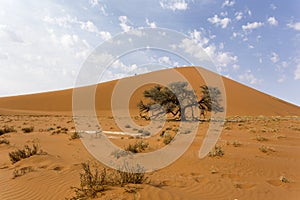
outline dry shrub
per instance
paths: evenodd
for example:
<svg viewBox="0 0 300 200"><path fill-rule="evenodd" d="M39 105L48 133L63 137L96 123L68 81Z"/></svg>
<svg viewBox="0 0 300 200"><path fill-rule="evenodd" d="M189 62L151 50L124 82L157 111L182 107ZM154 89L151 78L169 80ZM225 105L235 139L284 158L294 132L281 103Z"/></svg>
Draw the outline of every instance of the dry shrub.
<svg viewBox="0 0 300 200"><path fill-rule="evenodd" d="M23 129L21 130L25 133L29 133L34 131L34 127L32 126L28 127L21 128Z"/></svg>
<svg viewBox="0 0 300 200"><path fill-rule="evenodd" d="M145 176L145 172L144 168L138 165L134 166L129 166L129 164L125 163L117 170L109 170L105 168L99 171L99 170L96 166L92 172L89 162L86 163L82 163L83 173L80 173L80 187L72 187L73 190L74 188L75 196L70 199L73 200L82 200L94 198L97 198L99 193L103 192L109 186L124 186L128 184L142 184L147 178Z"/></svg>
<svg viewBox="0 0 300 200"><path fill-rule="evenodd" d="M107 173L105 168L100 171L96 168L92 171L89 163L82 163L83 173L80 173L80 187L72 187L72 189L74 189L76 196L71 198L73 200L86 199L93 198L97 197L98 193L104 191L105 187L107 183Z"/></svg>
<svg viewBox="0 0 300 200"><path fill-rule="evenodd" d="M37 144L33 144L32 148L27 145L24 146L23 149L18 149L15 151L9 153L9 155L10 159L13 164L21 160L22 159L24 159L30 157L39 153L39 146Z"/></svg>
<svg viewBox="0 0 300 200"><path fill-rule="evenodd" d="M271 147L263 145L259 148L260 151L264 153L275 152L275 149Z"/></svg>
<svg viewBox="0 0 300 200"><path fill-rule="evenodd" d="M80 133L77 131L76 131L72 133L70 137L71 140L79 139L80 137Z"/></svg>
<svg viewBox="0 0 300 200"><path fill-rule="evenodd" d="M136 166L131 166L126 162L117 170L117 174L119 175L118 179L120 179L116 182L119 182L121 186L123 186L127 184L141 184L148 178L146 177L145 176L145 172L144 168L137 164Z"/></svg>
<svg viewBox="0 0 300 200"><path fill-rule="evenodd" d="M210 151L208 155L210 156L208 157L217 157L215 156L222 157L224 154L224 152L221 146L215 146L213 150Z"/></svg>
<svg viewBox="0 0 300 200"><path fill-rule="evenodd" d="M170 144L173 139L173 137L170 133L166 132L163 134L163 142L166 146L167 144L168 146L169 142Z"/></svg>
<svg viewBox="0 0 300 200"><path fill-rule="evenodd" d="M8 141L5 137L4 139L0 139L0 144L5 144L9 145L10 144L9 139Z"/></svg>
<svg viewBox="0 0 300 200"><path fill-rule="evenodd" d="M13 179L21 176L25 175L25 174L33 171L33 168L29 166L30 167L23 167L19 169L15 169L13 172Z"/></svg>
<svg viewBox="0 0 300 200"><path fill-rule="evenodd" d="M133 153L138 153L144 151L147 147L148 149L149 144L144 142L143 140L140 140L138 141L133 144L129 144L125 149L125 151L129 151Z"/></svg>
<svg viewBox="0 0 300 200"><path fill-rule="evenodd" d="M16 131L13 126L9 126L5 125L3 129L0 129L0 135L1 135L12 132L16 132Z"/></svg>

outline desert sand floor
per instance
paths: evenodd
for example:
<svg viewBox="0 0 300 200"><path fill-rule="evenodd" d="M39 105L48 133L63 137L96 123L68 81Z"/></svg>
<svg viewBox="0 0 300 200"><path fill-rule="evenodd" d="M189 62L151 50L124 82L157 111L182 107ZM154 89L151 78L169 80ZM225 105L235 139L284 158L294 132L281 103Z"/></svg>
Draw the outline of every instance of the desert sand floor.
<svg viewBox="0 0 300 200"><path fill-rule="evenodd" d="M169 166L160 170L145 174L148 178L145 184L115 187L107 186L106 190L98 195L98 199L201 199L208 200L212 199L229 200L237 199L242 200L280 200L284 199L295 200L300 199L300 117L295 117L236 116L227 118L218 144L222 148L224 155L220 157L206 157L202 159L198 159L198 152L210 122L201 122L200 126L194 141L190 147L181 158ZM71 116L55 115L8 115L2 114L0 118L0 130L5 126L14 128L15 132L6 133L0 136L0 154L0 200L43 199L63 199L72 197L74 193L71 187L80 185L79 173L82 172L81 162L97 162L88 152L79 139L71 139L71 135L75 132L74 123ZM114 135L111 140L122 148L139 140L143 140L150 144L145 151L153 151L165 145L159 134L149 139L138 139L130 136ZM35 155L12 164L7 154L26 145L30 146L37 143L44 153ZM100 116L102 129L106 131L116 131L120 130L115 124L111 116ZM174 135L180 122L171 121L166 123L162 129L167 130ZM22 129L27 127L34 127L33 132L23 133ZM145 120L138 120L137 123L145 124ZM133 192L128 192L128 187L134 188ZM135 131L128 127L128 132Z"/></svg>

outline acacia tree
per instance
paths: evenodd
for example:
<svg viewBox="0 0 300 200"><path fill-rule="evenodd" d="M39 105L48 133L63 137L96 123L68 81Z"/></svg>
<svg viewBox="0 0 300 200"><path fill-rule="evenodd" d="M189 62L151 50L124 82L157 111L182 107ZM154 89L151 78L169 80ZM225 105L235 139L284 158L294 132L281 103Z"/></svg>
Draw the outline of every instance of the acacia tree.
<svg viewBox="0 0 300 200"><path fill-rule="evenodd" d="M192 118L194 119L193 107L198 107L201 111L211 111L213 110L217 112L223 110L219 103L221 94L218 88L208 87L204 85L200 87L202 91L202 98L198 101L192 89L188 89L188 82L175 82L168 85L168 87L164 87L157 85L150 89L144 91L144 97L150 100L149 103L145 104L141 101L139 102L138 107L140 111L140 116L146 119L150 119L149 115L149 111L159 110L162 106L163 110L151 116L155 118L166 112L167 114L171 114L174 117L178 116L182 120L187 120L186 111L187 108L192 108Z"/></svg>
<svg viewBox="0 0 300 200"><path fill-rule="evenodd" d="M221 100L221 94L220 90L216 87L212 87L204 85L200 86L200 87L202 94L201 98L198 102L198 106L201 112L201 113L205 118L205 114L208 110L208 112L214 111L215 112L223 112L224 110L224 109L220 104Z"/></svg>

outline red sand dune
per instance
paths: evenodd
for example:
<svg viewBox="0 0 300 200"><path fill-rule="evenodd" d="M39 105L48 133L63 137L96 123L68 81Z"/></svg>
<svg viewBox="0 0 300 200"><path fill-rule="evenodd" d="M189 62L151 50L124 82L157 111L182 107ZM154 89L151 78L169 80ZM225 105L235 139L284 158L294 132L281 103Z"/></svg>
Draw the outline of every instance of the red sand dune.
<svg viewBox="0 0 300 200"><path fill-rule="evenodd" d="M234 81L224 77L222 77L225 87L227 98L227 116L240 115L249 115L256 116L260 115L273 116L277 115L286 116L300 116L300 107L286 102L279 99L263 93ZM0 111L3 113L23 112L38 113L49 112L71 114L72 108L72 89L65 90L18 96L0 98ZM117 80L98 84L96 96L96 105L97 111L107 110L111 110L111 95ZM205 83L194 67L185 67L183 68L175 68L184 76L185 76L194 88L198 88ZM137 76L128 78L125 80L130 81L136 79L143 79L149 76L168 76L169 70L171 69L167 69ZM142 98L142 92L150 85L139 88L133 95L129 107L131 110L135 110L137 102ZM215 74L201 68L202 72L208 73L212 76L218 76Z"/></svg>

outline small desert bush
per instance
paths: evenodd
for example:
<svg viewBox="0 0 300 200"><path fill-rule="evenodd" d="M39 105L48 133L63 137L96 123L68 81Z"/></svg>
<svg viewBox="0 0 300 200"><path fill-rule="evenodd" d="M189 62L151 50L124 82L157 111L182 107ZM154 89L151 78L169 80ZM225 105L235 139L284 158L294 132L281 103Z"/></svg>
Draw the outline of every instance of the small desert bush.
<svg viewBox="0 0 300 200"><path fill-rule="evenodd" d="M6 145L10 144L9 139L8 141L5 137L4 139L0 139L0 144L8 144Z"/></svg>
<svg viewBox="0 0 300 200"><path fill-rule="evenodd" d="M13 126L7 126L5 125L3 129L0 129L0 135L2 135L6 133L15 132L16 132L16 131Z"/></svg>
<svg viewBox="0 0 300 200"><path fill-rule="evenodd" d="M28 133L33 132L34 128L33 126L29 126L31 127L26 127L22 128L22 130L24 133Z"/></svg>
<svg viewBox="0 0 300 200"><path fill-rule="evenodd" d="M224 154L224 152L221 146L216 146L213 148L214 149L210 151L208 155L210 156L208 157L217 157L215 156L222 157Z"/></svg>
<svg viewBox="0 0 300 200"><path fill-rule="evenodd" d="M142 134L144 136L150 136L152 134L149 132L150 131L144 130Z"/></svg>
<svg viewBox="0 0 300 200"><path fill-rule="evenodd" d="M125 128L131 128L131 127L128 123L127 125L126 123Z"/></svg>
<svg viewBox="0 0 300 200"><path fill-rule="evenodd" d="M29 172L32 172L33 170L33 168L29 166L30 167L23 167L19 169L15 169L13 172L13 179L17 177L22 176Z"/></svg>
<svg viewBox="0 0 300 200"><path fill-rule="evenodd" d="M173 139L172 135L170 133L166 133L163 135L164 139L163 137L163 142L166 146L167 144L168 146L169 142L170 144Z"/></svg>
<svg viewBox="0 0 300 200"><path fill-rule="evenodd" d="M288 183L290 181L284 176L280 176L279 179L282 183Z"/></svg>
<svg viewBox="0 0 300 200"><path fill-rule="evenodd" d="M149 144L144 142L143 140L138 140L140 141L137 141L133 144L129 144L125 149L125 151L129 151L133 153L137 153L141 152L147 148L148 148Z"/></svg>
<svg viewBox="0 0 300 200"><path fill-rule="evenodd" d="M13 164L21 160L22 159L24 159L30 157L39 153L39 146L37 144L33 144L32 148L27 145L25 145L23 149L18 149L15 151L9 153L9 155L10 159Z"/></svg>
<svg viewBox="0 0 300 200"><path fill-rule="evenodd" d="M144 168L139 165L131 166L127 163L125 162L117 171L118 176L119 174L119 180L116 182L119 182L121 186L123 186L127 184L142 184L148 178L145 176L145 172Z"/></svg>
<svg viewBox="0 0 300 200"><path fill-rule="evenodd" d="M256 140L261 142L266 141L268 141L268 139L262 136L258 135L256 136Z"/></svg>
<svg viewBox="0 0 300 200"><path fill-rule="evenodd" d="M235 140L232 144L234 147L240 147L242 144L238 141Z"/></svg>
<svg viewBox="0 0 300 200"><path fill-rule="evenodd" d="M134 166L130 166L128 163L124 163L118 170L109 170L104 167L101 171L95 166L92 171L89 163L82 163L83 172L80 175L80 187L72 187L76 195L70 199L72 200L97 198L99 193L103 192L108 186L117 186L119 185L123 187L128 184L140 184L144 183L147 178L145 175L145 171L144 168L138 165Z"/></svg>
<svg viewBox="0 0 300 200"><path fill-rule="evenodd" d="M99 192L105 191L104 190L107 183L107 172L105 168L100 171L96 168L92 171L89 163L82 163L83 172L81 173L80 174L80 187L72 187L72 189L74 189L76 197L70 198L73 200L83 199L96 198Z"/></svg>
<svg viewBox="0 0 300 200"><path fill-rule="evenodd" d="M143 129L139 129L138 132L139 133L143 133L145 131Z"/></svg>
<svg viewBox="0 0 300 200"><path fill-rule="evenodd" d="M79 139L80 137L80 135L78 131L76 131L72 133L70 137L71 140Z"/></svg>
<svg viewBox="0 0 300 200"><path fill-rule="evenodd" d="M121 157L124 157L130 154L129 153L128 151L120 150L115 150L117 151L113 151L111 154L112 156L118 159Z"/></svg>
<svg viewBox="0 0 300 200"><path fill-rule="evenodd" d="M271 147L263 145L258 149L262 152L265 153L271 152L275 152L275 149Z"/></svg>

